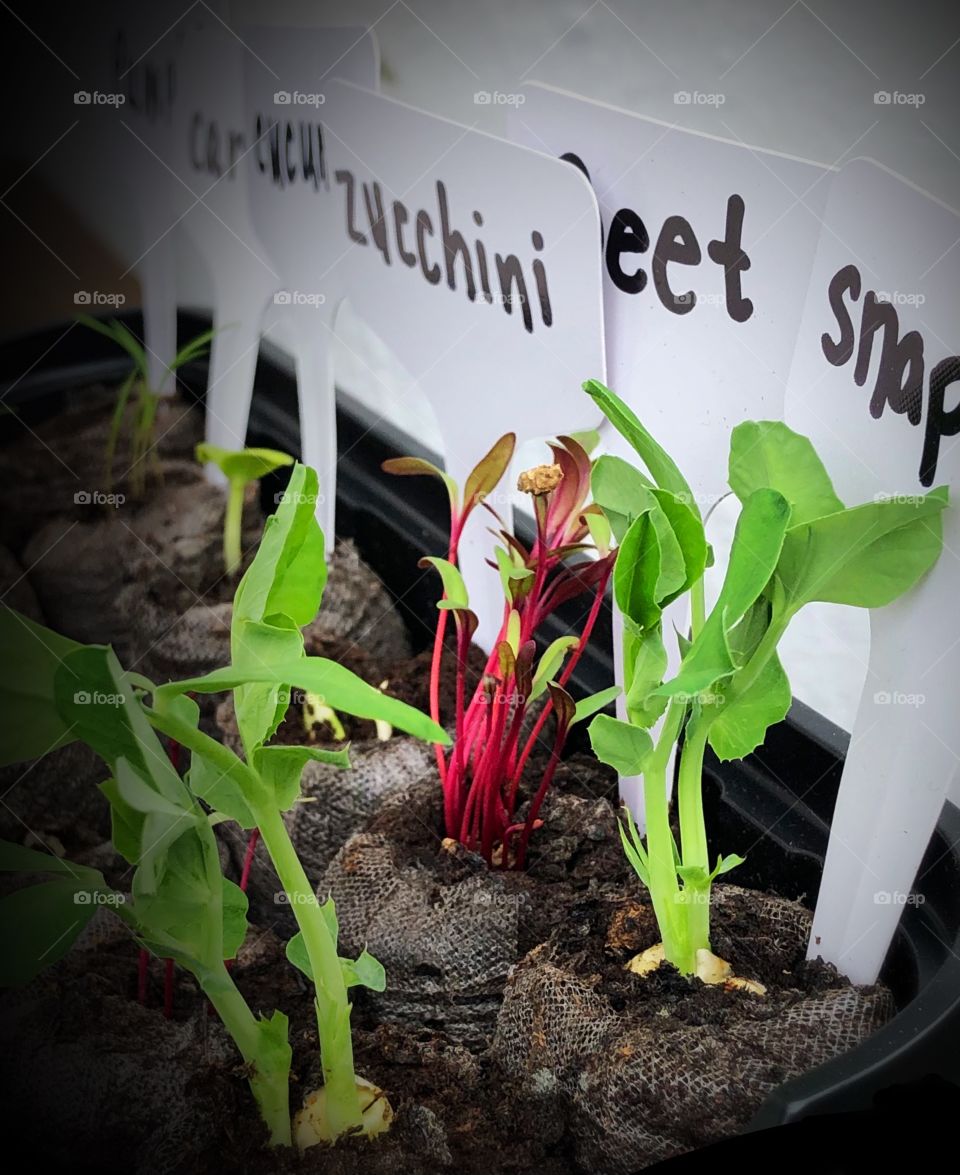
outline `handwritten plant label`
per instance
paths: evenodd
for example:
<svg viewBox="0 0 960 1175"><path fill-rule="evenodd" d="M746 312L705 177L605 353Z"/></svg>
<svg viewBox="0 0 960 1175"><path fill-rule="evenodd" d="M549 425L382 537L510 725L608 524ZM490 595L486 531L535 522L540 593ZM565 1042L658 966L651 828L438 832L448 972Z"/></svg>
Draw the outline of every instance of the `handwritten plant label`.
<svg viewBox="0 0 960 1175"><path fill-rule="evenodd" d="M837 961L854 982L874 981L913 885L923 894L918 869L952 779L956 787L960 754L956 691L960 675L960 618L956 606L960 541L960 449L954 439L960 430L960 335L955 310L960 278L960 216L874 162L857 159L843 168L833 183L802 322L786 402L787 422L813 438L845 502L922 494L931 486L949 485L953 501L944 515L944 550L936 567L906 598L872 613L869 665L844 770L809 953Z"/></svg>
<svg viewBox="0 0 960 1175"><path fill-rule="evenodd" d="M264 154L258 189L271 188L288 211L282 232L275 229L284 269L296 284L290 295L317 297L320 321L345 298L414 377L436 414L448 470L460 481L500 434L514 430L521 442L595 426L598 414L580 388L582 380L604 367L598 212L594 196L583 176L556 159L423 112L342 80L327 83L312 128L295 137L280 129ZM486 566L491 540L477 511L461 547L461 561L481 623L480 641L494 636L503 603L498 575ZM317 435L333 433L333 401L312 397L305 406ZM512 506L509 497L493 503L509 524ZM289 228L308 215L308 231L291 237ZM316 335L332 343L332 331L320 324ZM304 153L313 150L314 167L303 168Z"/></svg>
<svg viewBox="0 0 960 1175"><path fill-rule="evenodd" d="M725 447L716 441L744 418L781 418L784 390L820 227L829 173L818 165L722 139L693 133L533 82L524 88L525 101L509 112L512 138L568 160L588 175L598 196L603 226L604 294L609 382L687 472L693 489L711 502L726 489Z"/></svg>

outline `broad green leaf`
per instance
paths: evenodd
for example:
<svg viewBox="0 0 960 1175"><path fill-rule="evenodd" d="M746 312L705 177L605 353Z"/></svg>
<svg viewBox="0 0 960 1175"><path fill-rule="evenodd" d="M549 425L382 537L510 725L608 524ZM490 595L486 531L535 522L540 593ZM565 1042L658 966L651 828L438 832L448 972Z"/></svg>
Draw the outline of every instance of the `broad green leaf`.
<svg viewBox="0 0 960 1175"><path fill-rule="evenodd" d="M641 631L658 624L661 614L657 590L661 569L661 551L659 537L651 516L651 510L646 510L634 519L620 545L613 575L615 601L622 614Z"/></svg>
<svg viewBox="0 0 960 1175"><path fill-rule="evenodd" d="M766 587L777 564L789 520L790 508L785 498L776 491L762 489L754 492L743 506L736 528L725 578L717 600L702 629L685 656L677 677L661 686L657 692L665 696L698 695L722 678L730 676L737 667L730 648L729 634Z"/></svg>
<svg viewBox="0 0 960 1175"><path fill-rule="evenodd" d="M646 759L653 749L652 740L645 730L604 714L598 714L593 719L588 730L592 748L598 759L612 767L622 776L632 776L642 773Z"/></svg>
<svg viewBox="0 0 960 1175"><path fill-rule="evenodd" d="M257 822L242 788L238 782L201 753L194 750L191 754L191 766L186 780L192 794L216 811L237 823L243 829L256 828Z"/></svg>
<svg viewBox="0 0 960 1175"><path fill-rule="evenodd" d="M622 691L620 686L612 686L585 697L576 703L574 714L571 725L584 721L597 713L619 697Z"/></svg>
<svg viewBox="0 0 960 1175"><path fill-rule="evenodd" d="M222 906L223 912L223 938L222 955L225 960L235 958L241 948L246 937L248 926L247 920L248 904L248 897L239 886L224 876L222 880L223 886Z"/></svg>
<svg viewBox="0 0 960 1175"><path fill-rule="evenodd" d="M682 500L669 491L657 489L652 492L676 539L683 561L684 574L680 583L669 589L660 602L665 606L702 578L708 559L708 545L706 541L703 524L698 513ZM665 547L661 536L661 547ZM657 585L661 590L664 585Z"/></svg>
<svg viewBox="0 0 960 1175"><path fill-rule="evenodd" d="M668 699L652 693L662 684L668 661L662 638L662 627L658 624L646 631L635 632L629 624L625 626L623 636L624 664L623 675L626 688L625 701L629 719L635 725L648 728L661 716L668 704Z"/></svg>
<svg viewBox="0 0 960 1175"><path fill-rule="evenodd" d="M590 379L583 384L584 389L595 401L610 421L640 456L656 484L662 489L668 490L690 506L697 513L695 499L686 480L672 459L647 431L629 407L610 390L596 380Z"/></svg>
<svg viewBox="0 0 960 1175"><path fill-rule="evenodd" d="M64 656L54 675L56 703L62 720L105 761L116 777L118 761L124 760L141 780L146 781L177 808L184 808L186 792L134 694L130 679L121 668L111 648L104 646L80 646Z"/></svg>
<svg viewBox="0 0 960 1175"><path fill-rule="evenodd" d="M19 987L28 983L38 974L55 963L65 955L96 912L98 905L88 881L67 877L58 877L53 880L22 888L0 898L0 938L4 946L0 954L0 987Z"/></svg>
<svg viewBox="0 0 960 1175"><path fill-rule="evenodd" d="M467 589L461 573L455 565L446 559L429 556L420 560L418 565L422 568L433 566L440 574L445 595L445 599L438 603L438 608L443 607L454 609L469 609L469 599Z"/></svg>
<svg viewBox="0 0 960 1175"><path fill-rule="evenodd" d="M234 618L239 621L263 622L278 614L286 615L298 627L310 624L318 611L326 576L325 565L312 566L312 577L295 565L306 542L308 561L312 563L317 549L315 509L318 497L318 480L315 470L297 463L294 467L287 488L275 513L267 519L257 554L238 585L234 600ZM295 588L291 587L288 576L292 578Z"/></svg>
<svg viewBox="0 0 960 1175"><path fill-rule="evenodd" d="M591 474L591 491L594 502L601 508L608 520L617 542L621 543L633 519L651 506L651 491L654 487L652 482L639 470L620 457L609 455L603 455L594 461Z"/></svg>
<svg viewBox="0 0 960 1175"><path fill-rule="evenodd" d="M65 874L75 879L81 876L100 876L85 866L76 865L69 861L55 856L49 852L36 850L16 843L0 839L0 872L12 872Z"/></svg>
<svg viewBox="0 0 960 1175"><path fill-rule="evenodd" d="M775 652L754 682L740 697L721 708L709 727L708 742L722 761L740 759L751 753L763 742L769 727L785 718L791 706L792 698L789 681ZM737 679L734 675L733 683L735 689Z"/></svg>
<svg viewBox="0 0 960 1175"><path fill-rule="evenodd" d="M948 489L943 486L915 499L893 499L869 503L817 519L788 531L777 572L786 594L786 605L790 612L813 600L873 608L886 606L912 587L937 562L942 546L942 512L947 505Z"/></svg>
<svg viewBox="0 0 960 1175"><path fill-rule="evenodd" d="M305 746L271 746L259 748L253 753L251 765L271 790L274 796L276 807L283 811L290 809L300 796L300 786L303 769L308 761L321 762L345 769L350 767L349 755L346 750L335 751Z"/></svg>
<svg viewBox="0 0 960 1175"><path fill-rule="evenodd" d="M786 498L791 508L791 528L844 509L843 504L835 492L828 474L810 440L779 421L747 421L736 426L731 435L729 462L729 485L742 503L759 488L773 488Z"/></svg>
<svg viewBox="0 0 960 1175"><path fill-rule="evenodd" d="M0 679L0 765L38 758L75 740L79 735L58 711L55 698L55 676L65 657L82 646L32 621L5 605L0 604L0 646L4 651L7 669Z"/></svg>
<svg viewBox="0 0 960 1175"><path fill-rule="evenodd" d="M177 691L212 693L234 688L245 682L284 684L316 694L337 711L375 720L380 719L424 741L450 745L450 738L443 729L421 712L369 685L349 670L333 661L319 657L305 657L288 663L265 667L236 668L232 666L173 684Z"/></svg>
<svg viewBox="0 0 960 1175"><path fill-rule="evenodd" d="M230 450L203 441L195 447L195 458L202 463L213 463L231 480L236 480L245 483L258 480L279 468L294 464L294 458L280 451L266 448L247 448L240 450Z"/></svg>

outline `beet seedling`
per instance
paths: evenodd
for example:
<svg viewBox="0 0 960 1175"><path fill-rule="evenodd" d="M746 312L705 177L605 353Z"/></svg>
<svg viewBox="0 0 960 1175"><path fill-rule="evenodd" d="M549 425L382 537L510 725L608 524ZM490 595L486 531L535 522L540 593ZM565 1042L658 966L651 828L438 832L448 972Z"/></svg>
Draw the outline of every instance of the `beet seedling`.
<svg viewBox="0 0 960 1175"><path fill-rule="evenodd" d="M596 755L624 775L643 774L647 829L644 841L627 811L621 835L627 857L649 891L662 937L663 957L687 975L709 963L711 882L743 861L738 855L720 856L711 868L702 802L702 770L707 745L723 760L741 759L762 743L769 726L784 719L792 701L789 683L776 649L792 618L809 602L822 601L872 608L885 606L911 588L936 562L942 546L942 512L948 503L946 487L918 497L891 499L848 508L841 502L810 440L777 421L745 422L731 432L728 484L742 504L724 580L712 610L704 615L702 578L711 557L695 498L678 468L626 405L604 386L591 380L583 386L643 461L645 473L617 457L601 456L593 468L593 491L619 543L613 591L624 620L623 651L627 722L599 714L591 723L590 736ZM693 600L691 632L679 639L682 658L677 676L665 681L667 658L662 632L662 609L688 591ZM666 772L674 746L682 737L676 795L681 843L676 844L669 824ZM656 743L647 732L662 716L663 723Z"/></svg>
<svg viewBox="0 0 960 1175"><path fill-rule="evenodd" d="M205 442L196 445L195 456L200 463L213 463L227 478L227 501L224 518L223 552L226 575L233 575L239 570L242 560L242 513L247 486L280 468L292 465L294 458L280 451L264 448L250 448L233 451Z"/></svg>
<svg viewBox="0 0 960 1175"><path fill-rule="evenodd" d="M512 458L515 437L509 434L499 439L466 480L462 502L454 480L429 463L413 457L385 461L384 470L399 475L425 474L441 478L447 488L452 516L447 558L426 557L420 564L438 570L443 586L433 652L430 685L431 716L438 722L440 668L448 613L453 615L456 632L455 746L449 753L437 745L436 756L443 792L446 835L483 854L489 865L522 868L543 801L552 782L571 726L598 711L619 692L612 688L575 705L565 688L594 628L616 554L608 549L609 529L600 511L586 504L590 481L590 459L578 440L564 436L551 446L555 463L522 473L518 489L532 495L537 535L529 549L514 536L484 500L498 485ZM505 597L502 625L479 684L468 700L466 691L467 657L477 624L457 562L460 539L469 514L482 502L495 517L503 545L494 549ZM593 600L581 632L554 640L536 663L536 636L546 618L564 602L592 592ZM523 774L551 712L556 719L549 757L524 818L517 818ZM546 694L546 701L528 736L520 737L531 704ZM569 562L576 555L594 556Z"/></svg>
<svg viewBox="0 0 960 1175"><path fill-rule="evenodd" d="M144 346L127 326L115 318L106 323L81 313L76 319L81 324L110 339L125 350L133 362L133 367L120 386L109 432L105 455L105 480L108 491L112 486L114 460L129 400L135 394L135 408L131 433L129 459L131 487L135 496L143 497L154 448L154 434L157 411L163 396L150 386L148 356ZM167 369L171 374L204 354L215 331L207 330L188 342L177 354Z"/></svg>

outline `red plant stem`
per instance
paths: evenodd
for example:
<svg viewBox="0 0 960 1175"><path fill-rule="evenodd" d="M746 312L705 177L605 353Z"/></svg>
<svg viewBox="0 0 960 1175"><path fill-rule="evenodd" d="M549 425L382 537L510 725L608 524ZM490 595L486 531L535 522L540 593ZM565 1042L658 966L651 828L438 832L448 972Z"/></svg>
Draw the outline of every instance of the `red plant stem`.
<svg viewBox="0 0 960 1175"><path fill-rule="evenodd" d="M248 884L256 849L259 839L259 829L254 828L251 833L248 841L239 884L241 891L246 892Z"/></svg>
<svg viewBox="0 0 960 1175"><path fill-rule="evenodd" d="M163 1014L166 1019L172 1018L173 1006L174 982L174 962L172 958L166 958L165 963L164 988L164 1003Z"/></svg>
<svg viewBox="0 0 960 1175"><path fill-rule="evenodd" d="M146 948L140 948L138 958L138 967L137 1000L140 1005L145 1005L147 1000L148 973L148 969L150 953Z"/></svg>
<svg viewBox="0 0 960 1175"><path fill-rule="evenodd" d="M486 705L485 737L482 745L477 747L479 762L474 761L473 781L468 792L459 839L470 848L475 846L479 833L479 826L481 815L481 784L486 758L491 742L494 702L488 698Z"/></svg>
<svg viewBox="0 0 960 1175"><path fill-rule="evenodd" d="M500 762L500 746L506 719L507 706L499 687L494 699L498 709L493 721L493 732L484 760L481 789L484 817L481 840L481 853L488 864L492 865L494 843L498 816L497 805L501 801L498 769Z"/></svg>
<svg viewBox="0 0 960 1175"><path fill-rule="evenodd" d="M573 672L590 638L601 608L610 574L609 569L598 582L593 602L577 644L557 681L561 687L565 686ZM528 759L553 708L551 699L545 705L525 745L511 782L511 788L514 792L518 786Z"/></svg>
<svg viewBox="0 0 960 1175"><path fill-rule="evenodd" d="M522 869L525 864L527 850L534 825L545 797L552 783L567 734L567 726L558 728L549 762L531 806L523 829L515 863L517 869Z"/></svg>

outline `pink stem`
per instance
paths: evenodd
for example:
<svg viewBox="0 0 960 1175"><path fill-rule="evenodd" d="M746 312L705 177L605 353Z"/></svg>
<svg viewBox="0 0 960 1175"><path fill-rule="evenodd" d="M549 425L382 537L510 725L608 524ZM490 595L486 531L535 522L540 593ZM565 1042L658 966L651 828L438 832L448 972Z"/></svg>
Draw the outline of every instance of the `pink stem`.
<svg viewBox="0 0 960 1175"><path fill-rule="evenodd" d="M248 884L256 849L259 839L259 829L254 828L251 833L248 841L239 884L241 891L246 892Z"/></svg>

